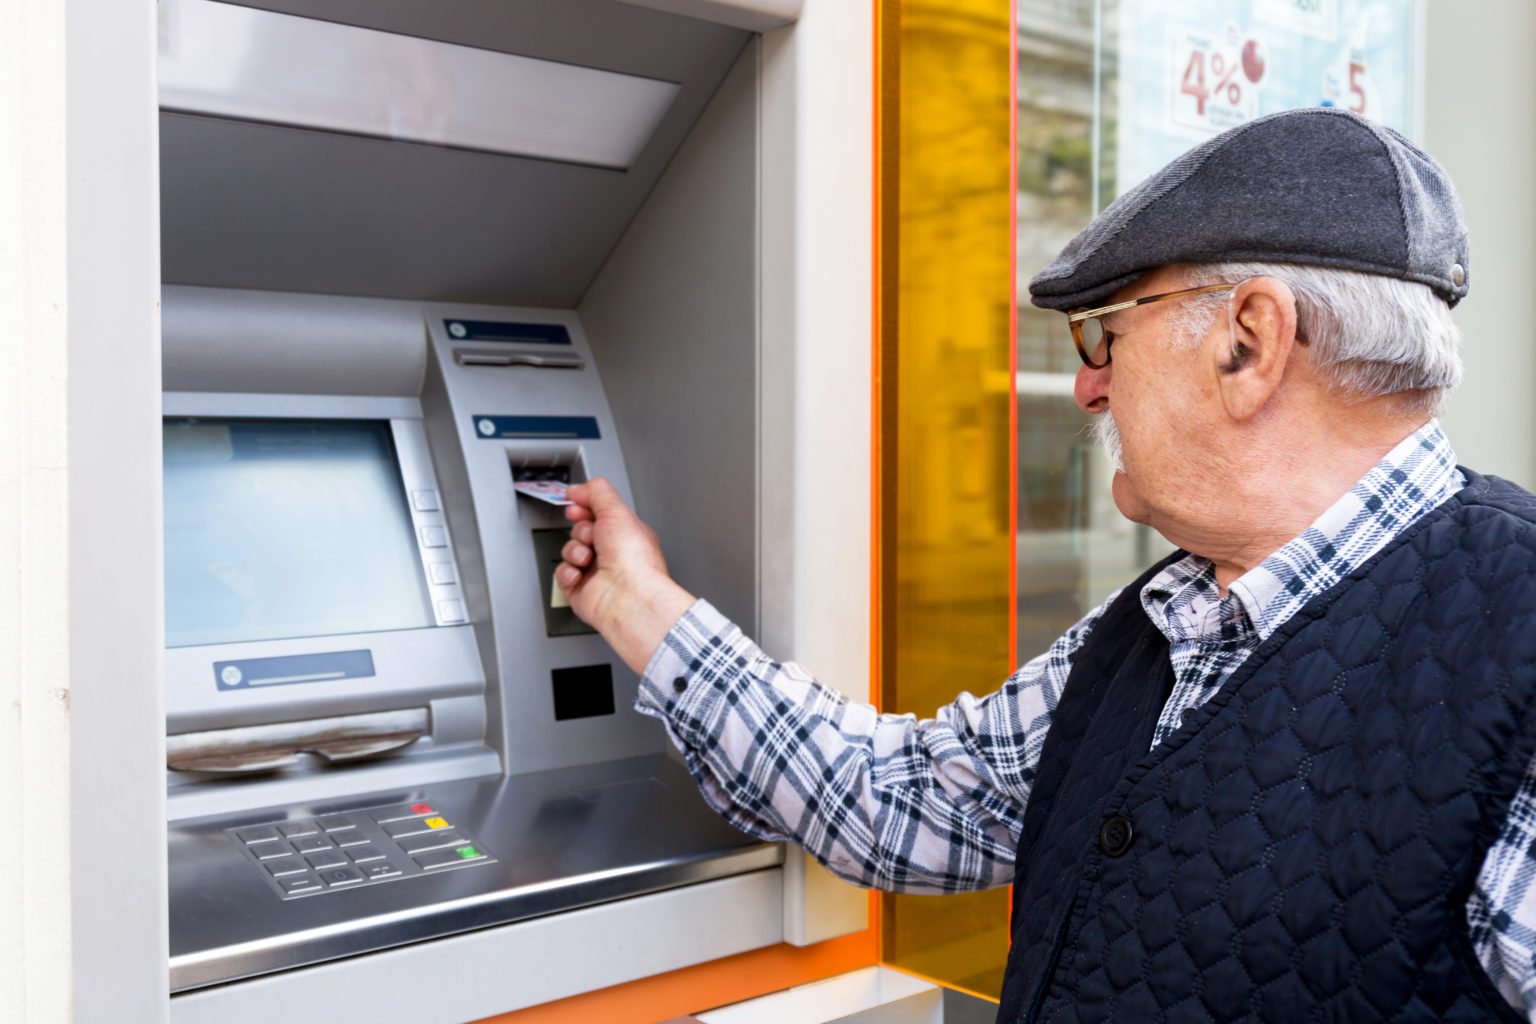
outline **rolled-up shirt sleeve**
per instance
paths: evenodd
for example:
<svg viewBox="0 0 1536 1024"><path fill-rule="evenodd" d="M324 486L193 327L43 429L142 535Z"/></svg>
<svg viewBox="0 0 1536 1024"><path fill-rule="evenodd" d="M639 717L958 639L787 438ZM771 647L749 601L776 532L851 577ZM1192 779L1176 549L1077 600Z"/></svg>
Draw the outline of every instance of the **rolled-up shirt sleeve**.
<svg viewBox="0 0 1536 1024"><path fill-rule="evenodd" d="M894 891L937 893L988 888L1010 882L1023 816L1046 731L1073 659L1104 606L1091 613L986 698L963 693L929 719L878 713L872 706L850 701L791 663L772 660L707 602L699 601L680 619L654 653L642 677L636 709L661 719L710 805L735 826L767 840L794 840L839 876L860 885Z"/></svg>

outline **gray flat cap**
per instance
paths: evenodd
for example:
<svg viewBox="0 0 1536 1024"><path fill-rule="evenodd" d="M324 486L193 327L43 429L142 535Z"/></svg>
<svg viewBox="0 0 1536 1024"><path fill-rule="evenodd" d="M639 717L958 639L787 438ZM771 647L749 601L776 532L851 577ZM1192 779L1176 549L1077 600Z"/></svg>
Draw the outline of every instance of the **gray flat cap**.
<svg viewBox="0 0 1536 1024"><path fill-rule="evenodd" d="M1250 261L1297 263L1364 271L1425 283L1453 307L1469 288L1469 245L1461 209L1448 175L1437 162L1398 133L1353 114L1332 108L1305 108L1268 115L1229 129L1190 151L1111 204L1029 283L1034 305L1064 311L1094 305L1158 266L1195 262Z"/></svg>

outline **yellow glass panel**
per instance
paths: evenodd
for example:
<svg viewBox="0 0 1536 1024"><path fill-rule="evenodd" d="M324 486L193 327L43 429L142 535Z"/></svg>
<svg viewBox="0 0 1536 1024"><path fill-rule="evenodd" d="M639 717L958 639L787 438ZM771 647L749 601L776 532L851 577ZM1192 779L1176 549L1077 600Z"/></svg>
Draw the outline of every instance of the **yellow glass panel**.
<svg viewBox="0 0 1536 1024"><path fill-rule="evenodd" d="M1014 402L1013 338L1012 26L1009 0L882 0L879 10L880 503L880 673L882 709L928 716L962 690L990 692L1013 668ZM1008 938L1008 891L999 889L960 896L884 896L881 915L882 959L895 966L994 998L1000 990Z"/></svg>

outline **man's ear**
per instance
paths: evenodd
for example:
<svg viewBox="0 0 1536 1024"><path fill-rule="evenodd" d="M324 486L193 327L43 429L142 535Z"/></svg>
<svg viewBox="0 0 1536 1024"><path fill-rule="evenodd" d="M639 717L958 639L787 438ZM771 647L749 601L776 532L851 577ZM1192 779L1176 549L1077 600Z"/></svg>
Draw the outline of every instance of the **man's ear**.
<svg viewBox="0 0 1536 1024"><path fill-rule="evenodd" d="M1227 412L1233 419L1245 421L1259 413L1269 402L1279 387L1289 360L1297 343L1295 297L1287 285L1273 278L1257 277L1242 283L1227 300L1227 326L1218 322L1214 327L1216 336L1212 351L1217 375L1216 384Z"/></svg>

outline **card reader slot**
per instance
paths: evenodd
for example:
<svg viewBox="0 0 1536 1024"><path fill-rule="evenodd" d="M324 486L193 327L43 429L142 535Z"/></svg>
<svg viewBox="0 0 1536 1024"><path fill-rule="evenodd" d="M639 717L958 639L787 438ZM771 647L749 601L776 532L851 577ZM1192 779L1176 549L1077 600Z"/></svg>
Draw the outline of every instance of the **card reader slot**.
<svg viewBox="0 0 1536 1024"><path fill-rule="evenodd" d="M409 709L171 735L167 737L167 765L171 770L231 773L243 773L273 770L295 764L300 753L315 753L334 763L375 756L413 744L429 730L429 714L426 708Z"/></svg>
<svg viewBox="0 0 1536 1024"><path fill-rule="evenodd" d="M582 483L588 479L585 457L580 445L539 443L534 445L508 445L506 450L509 467L514 481L558 479L567 483Z"/></svg>

